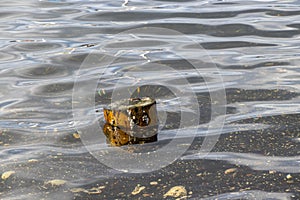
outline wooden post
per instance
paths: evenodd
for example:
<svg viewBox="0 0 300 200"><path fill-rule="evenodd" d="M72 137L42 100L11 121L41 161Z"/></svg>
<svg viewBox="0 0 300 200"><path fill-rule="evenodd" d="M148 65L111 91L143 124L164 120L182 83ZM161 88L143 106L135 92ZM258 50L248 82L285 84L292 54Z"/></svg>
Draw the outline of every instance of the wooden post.
<svg viewBox="0 0 300 200"><path fill-rule="evenodd" d="M138 144L157 141L158 122L156 106L156 101L148 97L141 98L133 98L116 102L103 109L104 111L104 116L106 123L103 127L103 131L107 138L109 142L112 146L120 146L130 144Z"/></svg>

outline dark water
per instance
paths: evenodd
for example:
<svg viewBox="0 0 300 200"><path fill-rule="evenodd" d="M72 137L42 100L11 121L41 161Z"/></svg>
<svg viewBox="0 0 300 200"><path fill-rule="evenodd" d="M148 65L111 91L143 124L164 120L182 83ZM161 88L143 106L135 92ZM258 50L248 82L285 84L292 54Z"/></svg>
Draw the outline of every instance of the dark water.
<svg viewBox="0 0 300 200"><path fill-rule="evenodd" d="M300 0L210 1L119 1L29 0L25 1L1 1L0 12L0 104L1 108L0 135L0 199L163 199L163 195L174 186L184 186L187 191L187 199L300 199L300 96ZM179 131L177 145L187 145L187 140L192 143L184 154L171 164L152 172L136 173L125 173L106 166L90 154L90 147L76 136L78 129L84 129L97 120L103 121L102 114L95 115L95 110L100 111L108 103L114 91L125 91L127 86L139 84L146 85L140 93L156 95L161 125L159 142L147 145L156 148L169 144L179 126L181 107L189 116L198 115L189 105L196 105L201 117L195 134L187 129ZM116 34L131 29L150 30L152 26L180 31L184 35L160 34L156 31L145 34ZM96 108L79 101L89 93L88 83L101 77L96 89L91 89L95 96ZM206 157L200 157L199 153L206 134L219 137ZM104 58L81 70L83 63L93 50L100 50L95 53L96 57L114 59L110 66ZM190 94L195 94L195 99L176 97L167 86L173 86ZM223 129L208 128L208 124L221 118L225 120ZM200 75L187 60L201 65ZM146 187L137 194L132 193L138 184ZM110 150L104 139L100 141L101 149ZM208 55L199 55L197 42L205 49L200 51ZM75 121L72 115L77 111L82 114ZM185 52L185 58L175 55L180 51ZM77 90L75 82L80 86L87 90ZM214 94L221 94L216 95L218 102L213 101ZM130 66L142 66L142 68L130 68ZM159 82L164 83L159 86L152 85ZM58 186L54 180L62 180ZM6 177L8 171L13 171L10 176ZM212 115L215 107L218 114ZM170 151L177 151L175 145ZM171 196L164 199L176 199ZM186 36L193 40L186 41Z"/></svg>

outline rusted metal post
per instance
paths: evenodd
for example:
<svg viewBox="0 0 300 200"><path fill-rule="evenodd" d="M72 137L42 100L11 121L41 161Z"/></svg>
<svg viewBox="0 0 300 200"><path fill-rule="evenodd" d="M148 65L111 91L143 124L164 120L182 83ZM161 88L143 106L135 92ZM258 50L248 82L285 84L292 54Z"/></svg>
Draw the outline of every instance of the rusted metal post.
<svg viewBox="0 0 300 200"><path fill-rule="evenodd" d="M103 109L104 111L104 117L106 121L105 125L103 127L103 131L107 138L109 142L112 146L119 146L131 144L140 144L144 143L157 141L158 122L156 106L156 102L154 99L147 97L141 98L133 98L116 102Z"/></svg>

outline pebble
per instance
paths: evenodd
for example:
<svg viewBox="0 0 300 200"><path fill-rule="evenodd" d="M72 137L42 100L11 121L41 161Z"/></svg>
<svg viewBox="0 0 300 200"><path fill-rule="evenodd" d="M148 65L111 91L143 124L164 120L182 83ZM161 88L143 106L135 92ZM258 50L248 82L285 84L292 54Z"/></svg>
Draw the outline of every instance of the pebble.
<svg viewBox="0 0 300 200"><path fill-rule="evenodd" d="M187 195L187 192L184 186L175 186L171 188L168 192L163 195L164 198L169 197L175 197L175 198L179 197L183 197Z"/></svg>
<svg viewBox="0 0 300 200"><path fill-rule="evenodd" d="M140 186L140 184L138 184L132 192L131 194L134 195L138 194L143 190L145 189L145 186Z"/></svg>
<svg viewBox="0 0 300 200"><path fill-rule="evenodd" d="M49 183L52 187L55 186L59 186L64 185L67 181L59 179L56 179L52 180L45 182L45 185L49 185Z"/></svg>
<svg viewBox="0 0 300 200"><path fill-rule="evenodd" d="M9 178L12 174L15 174L15 171L7 171L3 173L1 177L4 181L5 180Z"/></svg>
<svg viewBox="0 0 300 200"><path fill-rule="evenodd" d="M230 174L233 173L237 171L237 168L230 168L226 170L225 171L224 173L226 174Z"/></svg>
<svg viewBox="0 0 300 200"><path fill-rule="evenodd" d="M157 185L159 183L155 181L153 181L149 183L151 184L149 185Z"/></svg>
<svg viewBox="0 0 300 200"><path fill-rule="evenodd" d="M288 179L292 179L292 176L289 174L287 174L286 177Z"/></svg>

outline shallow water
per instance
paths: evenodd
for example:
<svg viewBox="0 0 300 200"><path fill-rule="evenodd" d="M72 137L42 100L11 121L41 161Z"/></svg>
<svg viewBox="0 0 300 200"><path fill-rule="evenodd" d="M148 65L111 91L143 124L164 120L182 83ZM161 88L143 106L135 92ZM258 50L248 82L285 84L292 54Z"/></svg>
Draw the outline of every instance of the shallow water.
<svg viewBox="0 0 300 200"><path fill-rule="evenodd" d="M12 175L0 181L0 199L161 199L172 186L181 185L187 189L187 199L300 199L300 125L300 58L299 40L300 36L300 1L292 0L279 1L265 0L241 1L237 0L229 1L121 1L29 0L24 2L16 1L1 1L0 14L0 107L0 173L15 171ZM112 93L117 99L127 95L131 86L141 86L139 94L135 91L134 95L152 95L156 98L160 121L159 142L137 147L155 151L165 145L170 145L165 153L185 151L178 159L161 164L162 168L151 172L133 173L118 171L123 165L107 167L97 155L90 153L95 144L103 152L111 149L95 130L88 137L81 130L88 130L89 124L103 124L102 107L110 103ZM214 138L218 142L206 148L210 153L203 157L200 150L206 142L205 138ZM161 30L149 31L156 27L175 30L185 35L170 34ZM146 187L137 194L131 194L138 184ZM200 112L198 125L188 122L189 117L196 118ZM49 181L58 179L66 181L61 185L54 185ZM86 63L92 52L95 56L95 63ZM146 30L146 34L135 30L131 33L117 34L135 29ZM186 124L182 128L180 122L185 120ZM204 48L199 50L198 43ZM177 93L170 88L177 88ZM87 99L92 94L94 98ZM80 132L81 140L77 137Z"/></svg>

